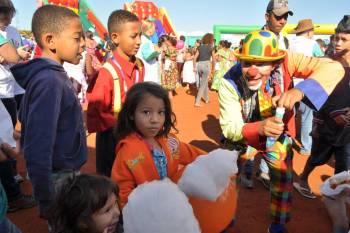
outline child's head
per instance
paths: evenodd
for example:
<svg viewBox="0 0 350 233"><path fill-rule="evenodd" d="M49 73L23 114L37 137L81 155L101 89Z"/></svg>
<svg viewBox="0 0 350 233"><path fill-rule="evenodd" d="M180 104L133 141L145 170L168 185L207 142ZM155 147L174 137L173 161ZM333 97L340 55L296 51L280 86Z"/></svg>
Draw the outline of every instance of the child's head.
<svg viewBox="0 0 350 233"><path fill-rule="evenodd" d="M193 56L195 53L195 49L191 47L188 47L186 51L187 53Z"/></svg>
<svg viewBox="0 0 350 233"><path fill-rule="evenodd" d="M140 46L141 42L141 24L137 16L129 11L123 10L117 10L112 12L108 19L108 29L111 40L116 44L117 48L120 53L124 54L129 57L136 55Z"/></svg>
<svg viewBox="0 0 350 233"><path fill-rule="evenodd" d="M13 18L16 12L16 11L13 4L11 0L0 0L0 30L5 30L7 26L11 24Z"/></svg>
<svg viewBox="0 0 350 233"><path fill-rule="evenodd" d="M166 45L166 43L169 39L169 36L165 34L163 35L161 35L158 41L158 46L161 47L164 45Z"/></svg>
<svg viewBox="0 0 350 233"><path fill-rule="evenodd" d="M78 15L68 8L52 5L46 5L37 9L33 15L32 24L32 30L37 44L42 48L44 57L50 58L62 64L65 60L66 61L77 65L82 57L81 54L83 50L84 43L82 26Z"/></svg>
<svg viewBox="0 0 350 233"><path fill-rule="evenodd" d="M167 136L171 129L172 128L176 130L175 126L176 122L176 118L172 110L170 100L167 91L157 84L150 82L145 82L134 85L128 92L125 101L119 114L116 129L117 142L132 133L136 132L147 138L162 136Z"/></svg>
<svg viewBox="0 0 350 233"><path fill-rule="evenodd" d="M176 37L170 37L170 41L169 39L171 46L175 47L177 43L177 41Z"/></svg>
<svg viewBox="0 0 350 233"><path fill-rule="evenodd" d="M207 33L203 36L202 40L202 44L205 44L210 45L214 44L214 37L212 33Z"/></svg>
<svg viewBox="0 0 350 233"><path fill-rule="evenodd" d="M51 208L49 220L53 233L59 233L63 232L72 233L81 233L85 232L94 233L103 233L106 229L108 233L114 233L119 219L120 212L117 203L118 190L116 185L108 178L103 176L88 174L81 174L65 179L56 194L54 202Z"/></svg>
<svg viewBox="0 0 350 233"><path fill-rule="evenodd" d="M85 38L88 39L93 40L93 36L94 36L93 32L89 30L88 29L85 33Z"/></svg>
<svg viewBox="0 0 350 233"><path fill-rule="evenodd" d="M156 29L154 21L154 19L147 19L142 22L142 30L143 34L149 37L150 37L155 33Z"/></svg>

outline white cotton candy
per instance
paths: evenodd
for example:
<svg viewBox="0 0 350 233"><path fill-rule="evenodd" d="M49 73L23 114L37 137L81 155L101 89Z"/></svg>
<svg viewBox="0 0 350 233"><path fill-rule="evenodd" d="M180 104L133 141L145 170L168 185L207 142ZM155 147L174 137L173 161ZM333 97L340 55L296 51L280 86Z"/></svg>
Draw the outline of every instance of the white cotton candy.
<svg viewBox="0 0 350 233"><path fill-rule="evenodd" d="M187 166L183 174L178 183L178 185L183 192L188 196L191 196L211 201L216 201L217 199L223 192L227 187L230 181L230 177L238 173L238 169L237 164L238 152L221 149L217 149L206 155L200 156L193 162Z"/></svg>
<svg viewBox="0 0 350 233"><path fill-rule="evenodd" d="M123 210L124 230L125 233L193 233L200 233L200 227L194 215L192 207L189 203L187 197L179 188L179 187L168 179L165 179L161 181L155 181L138 186L128 197L128 202Z"/></svg>

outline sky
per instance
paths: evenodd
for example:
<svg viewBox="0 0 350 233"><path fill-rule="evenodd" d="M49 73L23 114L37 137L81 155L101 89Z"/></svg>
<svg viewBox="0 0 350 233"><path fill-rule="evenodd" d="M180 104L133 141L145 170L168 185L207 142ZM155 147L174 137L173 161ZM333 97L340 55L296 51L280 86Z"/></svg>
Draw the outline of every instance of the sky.
<svg viewBox="0 0 350 233"><path fill-rule="evenodd" d="M206 32L211 32L214 24L227 25L263 25L265 21L264 16L268 0L154 0L153 2L159 7L165 7L172 22L176 30L189 33L197 31ZM295 14L289 17L288 23L297 23L299 19L311 18L316 24L337 24L345 14L350 15L350 0L289 0L289 7ZM33 14L36 8L36 0L12 0L17 10L17 14L11 23L19 29L26 29L30 30L31 20ZM86 0L102 23L106 25L109 14L114 10L123 8L124 1L118 0Z"/></svg>

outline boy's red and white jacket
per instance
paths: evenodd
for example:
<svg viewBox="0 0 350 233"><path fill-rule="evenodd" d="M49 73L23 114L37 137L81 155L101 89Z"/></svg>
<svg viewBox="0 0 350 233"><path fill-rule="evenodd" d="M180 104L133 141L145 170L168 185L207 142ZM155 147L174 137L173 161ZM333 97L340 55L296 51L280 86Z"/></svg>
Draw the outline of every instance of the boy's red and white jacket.
<svg viewBox="0 0 350 233"><path fill-rule="evenodd" d="M88 101L87 116L87 127L89 132L102 132L114 126L116 122L115 114L113 110L114 100L114 92L115 94L113 76L108 69L102 66L96 79L92 81L90 90L88 90L87 97ZM115 70L119 78L120 96L121 103L124 103L127 90L131 88L136 83L144 81L144 66L141 60L135 57L133 61L129 61L120 56L117 52L114 52L112 58L107 61Z"/></svg>

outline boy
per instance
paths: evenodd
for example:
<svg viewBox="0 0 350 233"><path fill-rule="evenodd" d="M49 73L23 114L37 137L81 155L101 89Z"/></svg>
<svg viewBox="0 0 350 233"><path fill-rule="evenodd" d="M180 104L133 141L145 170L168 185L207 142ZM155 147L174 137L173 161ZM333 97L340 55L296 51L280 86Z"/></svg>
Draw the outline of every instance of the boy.
<svg viewBox="0 0 350 233"><path fill-rule="evenodd" d="M96 137L96 169L98 173L109 177L111 173L111 169L115 158L115 140L113 134L113 128L116 122L116 117L125 98L127 91L136 83L144 81L144 67L142 61L135 57L140 47L141 41L141 24L137 16L125 10L118 10L111 13L108 20L108 30L111 39L117 48L113 51L113 57L106 62L99 72L99 74L88 94L87 125L89 132L97 132Z"/></svg>
<svg viewBox="0 0 350 233"><path fill-rule="evenodd" d="M69 9L52 5L47 5L35 10L32 21L32 30L36 41L42 50L42 57L32 60L27 63L14 66L10 69L18 83L26 90L20 112L19 117L22 129L22 142L28 173L34 189L34 195L39 204L40 217L46 218L48 208L51 202L54 189L54 184L58 179L79 171L81 167L86 161L87 147L82 113L79 101L76 96L72 84L62 66L65 61L75 64L79 63L83 49L82 28L79 16Z"/></svg>
<svg viewBox="0 0 350 233"><path fill-rule="evenodd" d="M242 47L234 51L235 56L239 59L240 63L232 67L225 75L219 90L220 116L220 123L224 136L233 143L241 142L258 150L269 167L270 183L270 210L271 224L268 229L268 233L288 233L285 225L290 219L291 194L292 190L292 160L293 152L291 146L291 137L295 137L295 120L293 110L295 103L303 101L315 109L319 110L335 87L344 75L344 69L339 63L327 59L313 58L279 49L276 35L269 31L253 31L247 35L243 42ZM277 105L286 109L283 119L274 116L274 107ZM279 140L272 147L266 148L267 137L272 137ZM292 77L301 77L306 79L293 88ZM279 68L283 69L283 75L281 76L275 74ZM246 159L250 159L250 154L246 154Z"/></svg>
<svg viewBox="0 0 350 233"><path fill-rule="evenodd" d="M350 170L350 86L349 88L350 80L350 15L345 15L336 28L335 41L335 54L332 58L342 63L346 72L345 75L322 109L314 115L313 128L311 135L314 141L312 146L310 158L309 157L301 175L299 183L294 183L294 188L303 196L307 198L316 198L309 187L308 178L311 173L316 167L327 163L333 154L335 159L335 174L345 171Z"/></svg>

